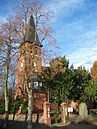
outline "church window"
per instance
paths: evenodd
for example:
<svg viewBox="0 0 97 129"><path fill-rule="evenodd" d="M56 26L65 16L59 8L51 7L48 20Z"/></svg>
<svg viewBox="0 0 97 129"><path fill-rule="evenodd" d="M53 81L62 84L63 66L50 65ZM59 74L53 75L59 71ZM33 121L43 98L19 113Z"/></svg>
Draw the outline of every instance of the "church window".
<svg viewBox="0 0 97 129"><path fill-rule="evenodd" d="M32 53L31 49L30 52L31 53Z"/></svg>
<svg viewBox="0 0 97 129"><path fill-rule="evenodd" d="M21 63L21 67L23 67L23 63Z"/></svg>
<svg viewBox="0 0 97 129"><path fill-rule="evenodd" d="M28 49L27 52L29 52Z"/></svg>
<svg viewBox="0 0 97 129"><path fill-rule="evenodd" d="M39 85L40 86L42 87L42 82L40 82Z"/></svg>
<svg viewBox="0 0 97 129"><path fill-rule="evenodd" d="M35 55L38 55L38 51L39 50L35 49Z"/></svg>
<svg viewBox="0 0 97 129"><path fill-rule="evenodd" d="M24 48L22 51L23 55L25 51L24 52Z"/></svg>
<svg viewBox="0 0 97 129"><path fill-rule="evenodd" d="M30 46L30 49L32 49L32 46Z"/></svg>
<svg viewBox="0 0 97 129"><path fill-rule="evenodd" d="M37 88L38 88L38 81L34 82L34 87Z"/></svg>
<svg viewBox="0 0 97 129"><path fill-rule="evenodd" d="M34 67L36 67L37 66L35 62L34 63Z"/></svg>
<svg viewBox="0 0 97 129"><path fill-rule="evenodd" d="M35 73L37 73L38 72L36 68Z"/></svg>

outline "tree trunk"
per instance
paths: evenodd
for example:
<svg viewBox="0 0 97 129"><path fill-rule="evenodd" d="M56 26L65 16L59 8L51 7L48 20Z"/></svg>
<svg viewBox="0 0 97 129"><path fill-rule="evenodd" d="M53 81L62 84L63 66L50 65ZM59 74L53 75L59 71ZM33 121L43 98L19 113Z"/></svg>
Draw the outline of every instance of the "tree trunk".
<svg viewBox="0 0 97 129"><path fill-rule="evenodd" d="M4 87L5 88L5 123L4 123L4 127L7 127L8 126L8 103L9 103L9 99L8 99L8 88L7 88L7 85L5 84L5 87ZM7 80L6 80L7 81ZM6 82L5 83L6 83Z"/></svg>
<svg viewBox="0 0 97 129"><path fill-rule="evenodd" d="M29 83L29 87L28 96L28 121L27 119L28 122L27 129L32 129L32 85L33 84Z"/></svg>
<svg viewBox="0 0 97 129"><path fill-rule="evenodd" d="M8 45L7 53L6 64L5 78L4 82L4 86L5 100L5 120L4 127L7 127L8 125L8 105L9 101L8 94L8 81L9 69L10 65L9 67L10 63L10 59L11 47L12 46Z"/></svg>

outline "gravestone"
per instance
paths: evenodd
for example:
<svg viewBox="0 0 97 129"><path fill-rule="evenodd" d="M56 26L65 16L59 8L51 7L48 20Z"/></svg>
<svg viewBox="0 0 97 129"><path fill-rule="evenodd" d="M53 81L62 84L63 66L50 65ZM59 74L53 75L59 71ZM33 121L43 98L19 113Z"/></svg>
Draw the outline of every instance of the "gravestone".
<svg viewBox="0 0 97 129"><path fill-rule="evenodd" d="M86 103L83 102L79 104L79 116L83 119L87 118L88 114L87 106Z"/></svg>

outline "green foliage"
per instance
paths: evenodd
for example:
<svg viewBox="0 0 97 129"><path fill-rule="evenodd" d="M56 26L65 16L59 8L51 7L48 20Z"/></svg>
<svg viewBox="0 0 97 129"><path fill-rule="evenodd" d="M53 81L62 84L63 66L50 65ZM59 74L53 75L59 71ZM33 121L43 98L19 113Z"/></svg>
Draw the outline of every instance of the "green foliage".
<svg viewBox="0 0 97 129"><path fill-rule="evenodd" d="M19 108L22 103L22 99L18 98L17 99L13 101L14 102L10 104L9 112L12 113L16 113L19 109Z"/></svg>
<svg viewBox="0 0 97 129"><path fill-rule="evenodd" d="M85 87L84 94L81 99L83 100L84 98L86 101L89 100L93 102L97 102L97 82L93 82L92 79L88 84L88 85L89 86Z"/></svg>
<svg viewBox="0 0 97 129"><path fill-rule="evenodd" d="M80 98L84 93L85 87L89 86L88 85L88 83L91 78L90 74L87 72L89 71L87 71L83 68L82 67L78 67L78 69L74 69L73 72L70 68L70 75L69 73L70 79L69 80L70 84L69 85L70 90L70 94L69 98L71 96L72 99L76 99L76 100L80 99Z"/></svg>
<svg viewBox="0 0 97 129"><path fill-rule="evenodd" d="M97 114L97 109L91 109L90 111L90 115L96 116Z"/></svg>
<svg viewBox="0 0 97 129"><path fill-rule="evenodd" d="M59 104L66 99L66 98L72 100L70 99L77 100L84 100L89 99L89 96L91 96L96 100L96 93L94 89L92 89L91 94L91 95L89 95L90 93L87 92L87 91L89 87L90 82L92 79L90 73L83 67L79 67L76 69L75 70L72 64L69 69L69 62L65 57L60 57L52 60L50 64L50 67L45 68L44 72L42 76L44 81L44 86L50 89L51 95L50 101L55 101ZM88 97L85 96L86 92ZM58 62L61 61L61 63ZM93 96L94 93L94 98ZM61 71L60 69L61 67Z"/></svg>
<svg viewBox="0 0 97 129"><path fill-rule="evenodd" d="M25 100L23 103L23 105L22 112L20 112L25 114L29 111L27 110L28 104L28 100Z"/></svg>
<svg viewBox="0 0 97 129"><path fill-rule="evenodd" d="M5 111L4 112L5 108L4 101L2 98L0 101L0 114L3 114Z"/></svg>

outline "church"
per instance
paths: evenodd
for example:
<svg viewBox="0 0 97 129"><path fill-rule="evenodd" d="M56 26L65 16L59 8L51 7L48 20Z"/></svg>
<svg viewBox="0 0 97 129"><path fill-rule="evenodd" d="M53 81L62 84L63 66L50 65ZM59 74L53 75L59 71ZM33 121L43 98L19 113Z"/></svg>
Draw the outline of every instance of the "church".
<svg viewBox="0 0 97 129"><path fill-rule="evenodd" d="M21 44L19 48L18 60L17 69L16 85L16 89L15 98L19 97L20 98L22 97L27 99L27 92L28 82L26 81L33 80L33 87L32 85L33 93L33 110L35 111L39 110L38 111L43 109L43 104L47 99L47 92L43 90L40 90L42 86L42 83L40 79L39 80L39 76L42 71L42 45L39 41L38 35L39 34L35 33L35 25L33 16L31 14L28 25L27 26L27 30L26 30L24 42L22 43Z"/></svg>

